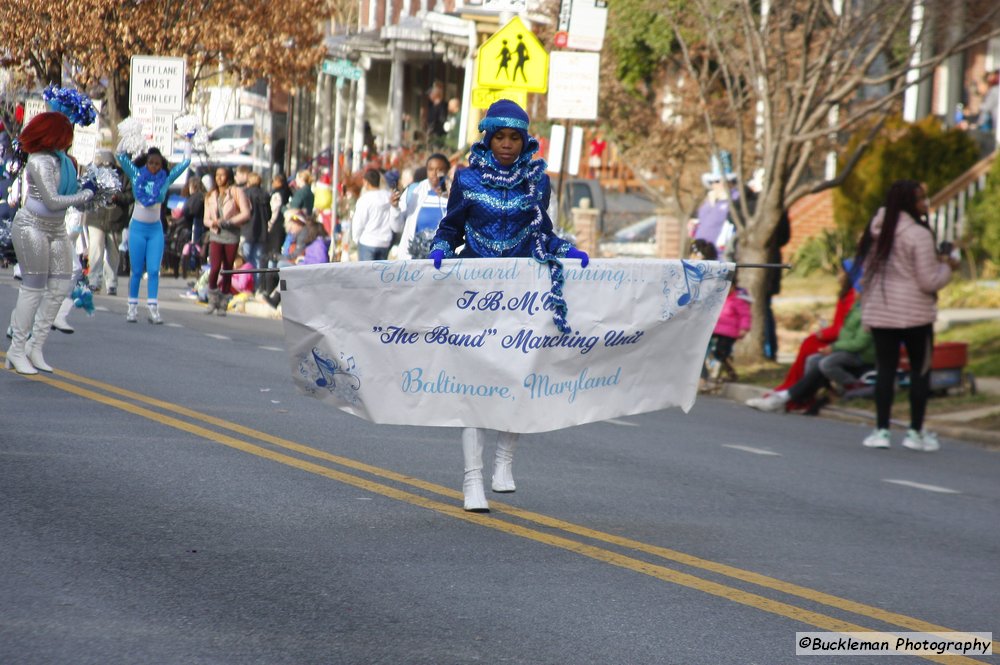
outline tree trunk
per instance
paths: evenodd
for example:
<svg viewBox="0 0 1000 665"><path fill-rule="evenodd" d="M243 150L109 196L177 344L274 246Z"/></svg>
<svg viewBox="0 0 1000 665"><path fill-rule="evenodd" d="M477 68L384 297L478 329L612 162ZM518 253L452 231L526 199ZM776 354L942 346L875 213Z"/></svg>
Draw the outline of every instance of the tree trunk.
<svg viewBox="0 0 1000 665"><path fill-rule="evenodd" d="M129 116L129 84L119 72L113 72L109 78L109 85L107 90L106 101L113 146L117 146L118 140L118 125L124 118Z"/></svg>
<svg viewBox="0 0 1000 665"><path fill-rule="evenodd" d="M766 270L758 268L746 268L738 270L737 277L738 285L748 290L753 298L751 331L736 345L736 354L739 360L743 361L758 362L763 358L765 302L765 296L764 291ZM762 246L755 246L749 242L739 244L739 263L764 263L767 255L766 249Z"/></svg>
<svg viewBox="0 0 1000 665"><path fill-rule="evenodd" d="M764 356L766 303L767 295L766 290L770 268L746 268L738 271L737 280L738 284L749 291L753 299L751 331L736 345L736 354L739 360L746 362L760 362ZM762 197L758 204L755 217L748 225L739 241L738 252L738 262L759 264L768 262L768 243L781 217L782 212L780 203L775 202L769 197Z"/></svg>

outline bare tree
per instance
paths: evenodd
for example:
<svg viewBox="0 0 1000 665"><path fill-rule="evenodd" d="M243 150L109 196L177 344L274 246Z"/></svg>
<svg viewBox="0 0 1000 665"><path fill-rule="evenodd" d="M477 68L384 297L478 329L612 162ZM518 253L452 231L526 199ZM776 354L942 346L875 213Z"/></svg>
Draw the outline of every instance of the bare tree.
<svg viewBox="0 0 1000 665"><path fill-rule="evenodd" d="M712 150L727 149L734 153L734 168L746 175L758 167L764 172L755 205L739 197L740 261L765 262L769 240L785 210L804 197L836 186L846 177L889 115L899 110L905 90L932 74L934 67L953 54L1000 32L995 27L1000 8L997 2L957 2L953 0L690 0L664 3L685 68L697 86L705 127ZM764 271L752 270L741 276L755 297L754 328L742 353L759 358L763 336ZM852 154L840 156L840 171L830 179L821 175L823 156L838 147L838 137L868 126L867 139L855 142ZM719 125L732 128L726 145L719 140ZM918 12L929 20L914 21L915 4Z"/></svg>
<svg viewBox="0 0 1000 665"><path fill-rule="evenodd" d="M323 25L331 15L350 16L354 5L346 0L270 0L266 2L225 2L213 0L7 0L0 19L0 41L5 51L3 61L4 66L23 66L34 75L36 85L61 82L65 64L71 68L76 84L93 92L106 90L113 123L127 114L129 65L132 55L164 55L184 57L188 60L188 95L196 81L215 75L221 69L245 84L263 78L279 86L314 85L316 68L325 54Z"/></svg>

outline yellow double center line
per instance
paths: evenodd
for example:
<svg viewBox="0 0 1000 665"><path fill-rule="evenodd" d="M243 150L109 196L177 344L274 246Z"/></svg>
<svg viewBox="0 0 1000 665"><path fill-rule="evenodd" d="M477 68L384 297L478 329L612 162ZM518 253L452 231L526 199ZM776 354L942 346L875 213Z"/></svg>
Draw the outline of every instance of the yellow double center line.
<svg viewBox="0 0 1000 665"><path fill-rule="evenodd" d="M492 516L465 512L460 505L462 493L442 486L326 452L177 405L64 371L55 374L72 382L40 375L31 378L76 395L260 457L478 525L568 551L661 580L693 589L827 631L840 632L880 632L873 629L760 595L560 535L541 531L499 518L497 514L511 516L527 523L648 555L851 613L910 631L933 633L956 633L952 629L684 553L603 532L491 500ZM446 503L271 449L201 426L199 422L285 450L449 498L450 502ZM933 662L950 663L980 663L984 661L958 656L938 656L931 654L922 657ZM149 409L141 404L190 419L184 420ZM993 642L994 653L1000 652L1000 644ZM95 392L82 386L89 386L105 393ZM132 401L125 401L108 395L116 395Z"/></svg>

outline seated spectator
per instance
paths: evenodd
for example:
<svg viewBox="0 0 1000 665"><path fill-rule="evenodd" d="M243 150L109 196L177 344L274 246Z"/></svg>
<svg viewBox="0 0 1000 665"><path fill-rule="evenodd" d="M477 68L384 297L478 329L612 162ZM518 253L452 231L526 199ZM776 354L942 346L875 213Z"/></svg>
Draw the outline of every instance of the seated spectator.
<svg viewBox="0 0 1000 665"><path fill-rule="evenodd" d="M711 339L709 354L718 361L730 380L737 380L737 374L730 361L734 345L737 340L743 338L751 328L752 315L749 296L745 290L738 288L734 274L734 278ZM708 377L707 369L703 367L702 378Z"/></svg>
<svg viewBox="0 0 1000 665"><path fill-rule="evenodd" d="M861 287L861 270L853 271L853 259L845 259L842 263L843 270L840 275L840 287L832 324L808 336L801 344L794 362L788 371L782 383L774 388L772 392L787 390L804 377L806 360L811 356L821 351L837 340L840 330L858 298ZM791 399L785 403L786 410L806 409L810 405Z"/></svg>
<svg viewBox="0 0 1000 665"><path fill-rule="evenodd" d="M691 249L691 258L695 260L701 260L714 261L718 260L718 251L714 244L706 240L698 238L693 241Z"/></svg>
<svg viewBox="0 0 1000 665"><path fill-rule="evenodd" d="M295 265L306 265L329 262L330 238L322 224L310 217L303 218L301 214L292 214L286 219L285 228L287 232L286 240L282 249L282 257L278 262L278 267L283 268ZM273 290L265 295L265 299L274 307L278 307L281 299L280 288L276 286Z"/></svg>
<svg viewBox="0 0 1000 665"><path fill-rule="evenodd" d="M296 244L302 247L301 253L296 259L297 264L309 265L329 262L329 254L331 239L322 224L310 218L306 220L305 228L300 232L300 237Z"/></svg>
<svg viewBox="0 0 1000 665"><path fill-rule="evenodd" d="M791 401L802 404L812 401L820 389L828 387L841 396L858 381L858 375L866 369L875 366L875 348L873 336L862 324L860 301L853 306L844 323L835 342L807 358L803 377L786 390L776 390L763 397L748 399L747 405L763 411L785 410L785 405Z"/></svg>
<svg viewBox="0 0 1000 665"><path fill-rule="evenodd" d="M233 271L237 271L232 276L231 288L235 294L244 293L252 294L254 291L253 273L249 271L253 269L253 265L248 265L242 255L238 254L234 261Z"/></svg>

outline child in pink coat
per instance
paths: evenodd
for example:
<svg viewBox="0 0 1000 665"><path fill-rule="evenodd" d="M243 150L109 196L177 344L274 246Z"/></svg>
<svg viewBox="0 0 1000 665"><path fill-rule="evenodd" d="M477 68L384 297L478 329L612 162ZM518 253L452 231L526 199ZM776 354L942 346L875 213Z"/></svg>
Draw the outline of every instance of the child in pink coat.
<svg viewBox="0 0 1000 665"><path fill-rule="evenodd" d="M731 364L730 360L735 342L745 336L751 326L752 314L749 295L745 290L738 288L734 278L717 323L714 329L709 349L710 355L719 361L731 380L736 380L736 373Z"/></svg>

